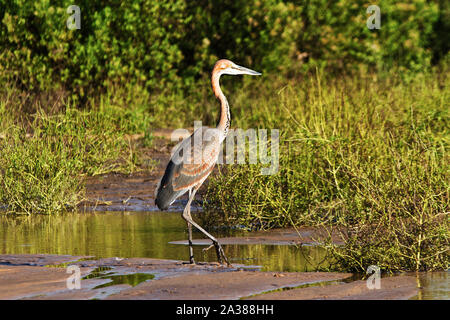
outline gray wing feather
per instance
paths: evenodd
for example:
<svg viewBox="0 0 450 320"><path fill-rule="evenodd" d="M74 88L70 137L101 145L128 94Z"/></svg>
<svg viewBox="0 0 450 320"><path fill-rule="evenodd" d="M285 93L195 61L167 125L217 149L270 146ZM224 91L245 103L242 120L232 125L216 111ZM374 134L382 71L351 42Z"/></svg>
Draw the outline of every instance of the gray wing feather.
<svg viewBox="0 0 450 320"><path fill-rule="evenodd" d="M168 163L164 174L156 187L155 202L159 209L164 210L185 192L202 183L211 172L217 160L220 150L220 143L217 129L212 129L207 127L203 127L198 129L189 137L183 140L176 148ZM195 148L194 143L200 132L201 129L201 144Z"/></svg>

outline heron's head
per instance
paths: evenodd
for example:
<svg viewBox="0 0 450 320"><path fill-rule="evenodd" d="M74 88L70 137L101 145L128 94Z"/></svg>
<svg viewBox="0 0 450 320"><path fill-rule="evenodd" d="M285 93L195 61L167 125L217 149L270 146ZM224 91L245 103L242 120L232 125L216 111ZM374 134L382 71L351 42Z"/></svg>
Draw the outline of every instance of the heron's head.
<svg viewBox="0 0 450 320"><path fill-rule="evenodd" d="M261 73L255 71L238 65L229 60L225 59L224 59L217 61L214 67L213 72L219 75L225 74L232 75L261 75Z"/></svg>

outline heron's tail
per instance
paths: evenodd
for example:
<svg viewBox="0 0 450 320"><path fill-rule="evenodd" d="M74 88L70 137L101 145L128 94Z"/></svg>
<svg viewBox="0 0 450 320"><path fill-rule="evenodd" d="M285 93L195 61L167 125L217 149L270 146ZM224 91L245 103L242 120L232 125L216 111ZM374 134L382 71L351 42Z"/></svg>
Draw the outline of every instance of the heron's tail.
<svg viewBox="0 0 450 320"><path fill-rule="evenodd" d="M167 210L170 205L175 201L178 196L180 196L180 191L174 191L173 189L172 180L175 166L173 162L169 161L168 165L164 174L157 186L155 192L155 203L160 210Z"/></svg>
<svg viewBox="0 0 450 320"><path fill-rule="evenodd" d="M176 198L175 193L173 190L172 184L170 183L164 186L161 182L162 180L158 183L158 185L156 189L155 199L155 203L160 210L167 210L170 205Z"/></svg>

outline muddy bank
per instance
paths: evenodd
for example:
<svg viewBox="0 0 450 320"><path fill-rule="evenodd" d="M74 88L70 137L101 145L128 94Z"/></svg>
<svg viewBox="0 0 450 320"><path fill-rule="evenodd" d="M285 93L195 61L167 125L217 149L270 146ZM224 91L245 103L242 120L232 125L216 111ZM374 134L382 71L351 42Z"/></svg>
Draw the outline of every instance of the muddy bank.
<svg viewBox="0 0 450 320"><path fill-rule="evenodd" d="M213 263L206 263L195 265L184 264L183 261L141 258L122 259L118 258L98 259L91 257L80 257L49 255L0 255L0 299L152 299L182 299L193 300L216 299L238 299L242 298L255 299L406 299L418 295L414 277L398 277L382 278L382 290L368 290L363 280L346 283L351 275L343 273L305 272L263 272L247 267L237 265L226 267ZM81 275L80 289L68 290L66 281L72 274L66 272L69 265L79 266ZM313 284L321 284L313 287L298 287Z"/></svg>
<svg viewBox="0 0 450 320"><path fill-rule="evenodd" d="M262 293L267 291L309 283L341 279L350 276L349 274L333 273L289 273L267 272L242 270L226 272L216 271L203 274L187 274L180 277L169 277L155 281L150 281L136 287L124 290L117 294L112 295L107 299L149 299L180 300L197 300L220 299L230 300L244 298L248 296Z"/></svg>
<svg viewBox="0 0 450 320"><path fill-rule="evenodd" d="M395 277L387 277L380 279L380 289L368 289L366 280L359 280L348 283L344 282L337 282L331 285L304 287L287 290L270 292L252 297L248 299L265 300L354 300L403 300L410 299L416 296L418 292L416 277L410 276L397 276Z"/></svg>

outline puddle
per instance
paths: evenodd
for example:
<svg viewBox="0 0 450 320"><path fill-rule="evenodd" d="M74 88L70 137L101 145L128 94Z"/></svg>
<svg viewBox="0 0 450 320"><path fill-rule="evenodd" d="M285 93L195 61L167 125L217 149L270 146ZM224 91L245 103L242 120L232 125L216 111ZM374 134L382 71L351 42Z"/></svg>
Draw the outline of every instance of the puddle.
<svg viewBox="0 0 450 320"><path fill-rule="evenodd" d="M88 275L82 278L82 280L93 279L107 279L112 280L106 283L97 286L92 289L104 288L117 285L125 284L129 285L133 287L145 281L150 280L154 278L154 274L142 273L120 274L119 275L112 271L114 269L111 267L97 267ZM112 272L106 272L110 271Z"/></svg>
<svg viewBox="0 0 450 320"><path fill-rule="evenodd" d="M417 296L412 299L417 300L450 300L450 271L443 271L441 272L431 272L419 274L417 278L419 290L419 292Z"/></svg>
<svg viewBox="0 0 450 320"><path fill-rule="evenodd" d="M82 280L97 278L99 278L103 277L107 275L114 274L114 272L107 272L109 273L105 272L114 269L111 267L97 267L88 275L82 278Z"/></svg>
<svg viewBox="0 0 450 320"><path fill-rule="evenodd" d="M150 274L142 273L131 273L133 274L119 275L113 275L109 276L101 277L101 279L110 279L111 281L107 283L94 287L93 289L105 288L106 287L123 284L127 284L133 287L145 281L150 280L154 278L154 275Z"/></svg>
<svg viewBox="0 0 450 320"><path fill-rule="evenodd" d="M180 260L188 260L188 246L172 243L178 241L185 241L187 237L186 224L179 213L155 212L150 213L142 212L97 212L95 213L80 213L50 216L16 217L9 217L0 215L0 241L0 254L61 254L77 256L92 256L98 258L120 257L125 258L135 257ZM232 263L245 265L260 266L262 271L314 271L319 266L326 266L326 251L320 248L312 246L302 246L254 244L249 245L241 244L228 244L223 246ZM203 252L204 248L209 246L209 241L201 245L194 246L195 259L199 262L215 262L217 258L214 249ZM245 231L235 230L233 235L249 235ZM202 234L194 231L194 237L203 238ZM215 231L214 235L222 236Z"/></svg>

